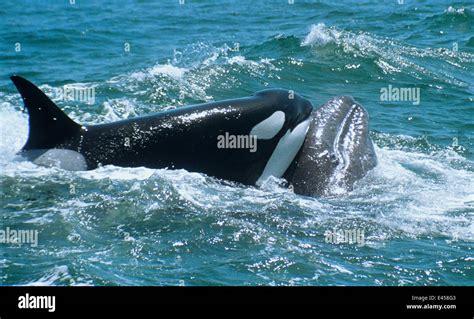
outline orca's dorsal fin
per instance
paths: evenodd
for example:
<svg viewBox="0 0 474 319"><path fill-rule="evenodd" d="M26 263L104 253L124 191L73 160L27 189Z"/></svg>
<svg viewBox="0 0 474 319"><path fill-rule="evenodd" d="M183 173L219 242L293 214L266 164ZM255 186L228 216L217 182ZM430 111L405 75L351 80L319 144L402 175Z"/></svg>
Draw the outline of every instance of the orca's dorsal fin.
<svg viewBox="0 0 474 319"><path fill-rule="evenodd" d="M25 106L29 114L29 134L28 139L23 149L24 150L53 148L68 138L72 137L79 130L81 126L72 120L52 101L37 87L27 80L14 74L10 78L18 90L23 100Z"/></svg>

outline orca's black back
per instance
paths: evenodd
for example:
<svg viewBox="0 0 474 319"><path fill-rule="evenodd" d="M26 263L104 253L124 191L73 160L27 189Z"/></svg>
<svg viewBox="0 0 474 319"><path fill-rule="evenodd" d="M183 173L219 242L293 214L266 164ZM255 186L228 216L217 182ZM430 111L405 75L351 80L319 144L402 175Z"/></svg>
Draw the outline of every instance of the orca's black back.
<svg viewBox="0 0 474 319"><path fill-rule="evenodd" d="M252 97L215 102L180 108L165 112L111 123L87 127L87 131L82 131L69 142L63 145L64 148L76 149L85 156L89 168L110 164L119 166L180 169L207 174L219 178L247 184L254 184L262 172L276 145L285 132L310 113L312 108L310 102L296 95L289 99L287 90L266 90L258 93ZM249 135L252 128L278 110L287 114L283 129L270 140L257 140L257 152L252 152L247 148L217 148L218 136L227 134L236 136Z"/></svg>

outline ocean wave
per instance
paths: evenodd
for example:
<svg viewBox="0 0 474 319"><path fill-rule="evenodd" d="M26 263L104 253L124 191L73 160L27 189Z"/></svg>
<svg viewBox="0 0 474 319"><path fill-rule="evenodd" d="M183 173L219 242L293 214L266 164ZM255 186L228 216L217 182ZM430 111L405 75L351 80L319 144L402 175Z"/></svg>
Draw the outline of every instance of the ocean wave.
<svg viewBox="0 0 474 319"><path fill-rule="evenodd" d="M450 6L443 11L429 16L424 19L424 24L428 30L444 35L447 33L446 28L453 29L469 30L474 22L474 8L470 7L460 6L454 5ZM461 38L455 41L463 41L463 39ZM466 35L469 35L469 32L466 32Z"/></svg>
<svg viewBox="0 0 474 319"><path fill-rule="evenodd" d="M135 95L148 96L150 101L161 104L166 107L173 107L182 105L191 101L209 101L213 99L213 95L208 92L210 89L223 91L237 85L239 76L244 75L251 77L258 77L269 76L278 70L270 58L262 58L257 61L249 60L239 53L241 49L232 47L225 44L219 47L202 43L196 43L180 52L175 52L174 57L164 64L160 63L149 68L117 76L107 82L119 87L122 91L131 92Z"/></svg>
<svg viewBox="0 0 474 319"><path fill-rule="evenodd" d="M471 84L450 73L442 71L438 68L434 68L428 63L421 59L432 59L444 64L448 63L458 69L458 72L467 72L468 68L468 64L474 63L474 55L467 52L463 52L447 48L419 48L400 43L391 39L381 38L367 32L355 32L343 30L333 27L328 27L323 22L310 26L310 31L301 42L302 47L311 47L317 52L328 46L333 45L353 60L358 60L367 58L371 59L383 74L390 74L403 72L411 75L417 79L423 76L430 80L439 80L443 82L463 87L467 87ZM332 50L330 54L335 54Z"/></svg>
<svg viewBox="0 0 474 319"><path fill-rule="evenodd" d="M459 8L454 8L453 6L449 6L445 11L445 13L449 14L458 15L465 15L471 10L468 8L461 7Z"/></svg>
<svg viewBox="0 0 474 319"><path fill-rule="evenodd" d="M64 265L60 266L57 266L52 269L48 270L46 274L45 274L40 278L36 280L31 281L27 283L22 283L22 285L27 286L40 286L63 285L68 285L75 284L71 276L68 271L68 267Z"/></svg>

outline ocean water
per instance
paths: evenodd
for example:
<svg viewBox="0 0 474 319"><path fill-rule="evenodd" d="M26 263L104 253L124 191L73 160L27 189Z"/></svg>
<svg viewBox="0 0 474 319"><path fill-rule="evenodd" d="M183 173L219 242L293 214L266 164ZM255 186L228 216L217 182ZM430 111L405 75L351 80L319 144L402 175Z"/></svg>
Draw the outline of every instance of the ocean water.
<svg viewBox="0 0 474 319"><path fill-rule="evenodd" d="M474 5L469 1L302 1L189 1L85 1L5 0L0 4L0 170L1 192L0 229L38 230L38 245L0 243L0 285L474 285ZM200 102L245 96L263 88L280 87L292 90L310 99L316 107L336 95L352 95L371 115L371 133L380 163L349 192L336 191L319 199L295 195L281 186L281 180L270 180L260 189L235 185L193 172L107 166L88 172L71 172L35 166L16 155L26 141L28 126L21 99L8 77L12 74L22 75L40 86L72 119L85 124L109 122ZM95 89L95 103L62 100L57 91L65 86ZM419 98L406 101L383 101L380 91L390 87L419 91ZM354 243L329 234L354 230L359 236Z"/></svg>

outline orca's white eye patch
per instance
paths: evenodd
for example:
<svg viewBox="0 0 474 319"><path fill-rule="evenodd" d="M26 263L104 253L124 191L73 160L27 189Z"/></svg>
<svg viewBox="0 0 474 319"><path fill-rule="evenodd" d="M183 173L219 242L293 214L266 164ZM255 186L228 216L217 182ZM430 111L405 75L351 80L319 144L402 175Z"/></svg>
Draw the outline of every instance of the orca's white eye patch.
<svg viewBox="0 0 474 319"><path fill-rule="evenodd" d="M250 135L257 136L257 139L272 139L282 128L285 122L285 113L282 111L277 111L269 117L256 125L251 129Z"/></svg>

